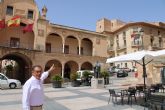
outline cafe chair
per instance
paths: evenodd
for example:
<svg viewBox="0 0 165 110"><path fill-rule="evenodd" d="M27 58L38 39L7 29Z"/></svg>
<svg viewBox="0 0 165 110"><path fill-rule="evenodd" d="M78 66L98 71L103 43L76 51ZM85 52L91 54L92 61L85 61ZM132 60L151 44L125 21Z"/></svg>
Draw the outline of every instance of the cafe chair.
<svg viewBox="0 0 165 110"><path fill-rule="evenodd" d="M141 93L145 94L144 93L144 87L142 86L136 86L136 91L139 97L140 96L141 98Z"/></svg>
<svg viewBox="0 0 165 110"><path fill-rule="evenodd" d="M136 97L136 89L134 88L129 88L128 91L128 105L130 102L132 106L132 98L136 99L135 100L135 102L137 102Z"/></svg>
<svg viewBox="0 0 165 110"><path fill-rule="evenodd" d="M121 92L120 94L115 92L115 90L113 89L109 89L109 93L110 97L109 96L108 105L109 103L112 98L112 101L114 104L117 103L117 98L120 97L121 97Z"/></svg>

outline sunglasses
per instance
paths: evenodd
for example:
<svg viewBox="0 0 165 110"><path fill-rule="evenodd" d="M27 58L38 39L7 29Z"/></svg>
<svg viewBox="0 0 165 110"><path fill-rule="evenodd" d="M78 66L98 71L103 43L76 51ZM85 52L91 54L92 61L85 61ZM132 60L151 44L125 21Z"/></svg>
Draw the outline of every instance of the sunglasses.
<svg viewBox="0 0 165 110"><path fill-rule="evenodd" d="M40 73L43 71L36 71L34 72Z"/></svg>

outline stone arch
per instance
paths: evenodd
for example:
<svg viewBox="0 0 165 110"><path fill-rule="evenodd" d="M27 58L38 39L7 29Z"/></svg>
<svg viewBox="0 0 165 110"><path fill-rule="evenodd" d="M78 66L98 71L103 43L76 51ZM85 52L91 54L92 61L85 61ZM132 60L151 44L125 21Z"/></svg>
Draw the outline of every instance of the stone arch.
<svg viewBox="0 0 165 110"><path fill-rule="evenodd" d="M45 42L46 47L45 45L46 51L48 53L62 53L63 49L63 44L62 46L63 42L63 37L56 33L50 33L46 38L46 44Z"/></svg>
<svg viewBox="0 0 165 110"><path fill-rule="evenodd" d="M65 54L73 54L77 55L78 54L79 40L77 37L73 36L67 36L65 39Z"/></svg>
<svg viewBox="0 0 165 110"><path fill-rule="evenodd" d="M88 38L83 38L81 41L81 45L82 49L81 54L84 55L88 56L92 56L93 50L93 44L92 40L91 40Z"/></svg>
<svg viewBox="0 0 165 110"><path fill-rule="evenodd" d="M92 63L88 62L84 62L83 64L82 62L81 69L82 70L93 70L93 66Z"/></svg>
<svg viewBox="0 0 165 110"><path fill-rule="evenodd" d="M51 76L52 78L55 74L59 74L62 75L62 64L59 60L53 59L48 61L47 62L45 65L44 71L46 71L54 64L56 69L51 73L50 73L48 77L45 81L45 83L49 83L51 80Z"/></svg>
<svg viewBox="0 0 165 110"><path fill-rule="evenodd" d="M64 68L64 78L66 78L70 79L70 74L75 73L78 71L79 67L78 63L74 61L69 61L65 63Z"/></svg>
<svg viewBox="0 0 165 110"><path fill-rule="evenodd" d="M32 63L31 59L27 56L23 54L15 52L12 53L11 53L4 55L1 59L1 61L5 61L4 60L8 61L12 60L16 62L16 63L11 65L15 66L14 70L12 72L8 73L7 72L7 76L9 76L11 78L17 79L21 81L21 82L23 85L26 81L27 80L31 77L31 71ZM6 66L4 65L2 64L2 66Z"/></svg>

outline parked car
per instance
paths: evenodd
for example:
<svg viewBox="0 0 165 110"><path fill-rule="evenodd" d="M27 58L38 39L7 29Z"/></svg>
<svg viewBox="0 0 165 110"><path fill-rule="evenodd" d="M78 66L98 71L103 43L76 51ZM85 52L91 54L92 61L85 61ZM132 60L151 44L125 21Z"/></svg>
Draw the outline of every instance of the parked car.
<svg viewBox="0 0 165 110"><path fill-rule="evenodd" d="M119 70L117 73L117 77L127 77L128 76L128 72L124 70Z"/></svg>
<svg viewBox="0 0 165 110"><path fill-rule="evenodd" d="M83 74L85 71L89 71L90 72L94 75L94 71L86 70L79 70L81 71L77 71L78 76L77 81L80 81L81 82L83 75ZM91 77L92 79L92 76Z"/></svg>
<svg viewBox="0 0 165 110"><path fill-rule="evenodd" d="M14 89L17 88L21 88L21 82L18 80L14 79L10 79L6 76L4 74L0 73L0 87L1 89L8 88Z"/></svg>
<svg viewBox="0 0 165 110"><path fill-rule="evenodd" d="M123 70L127 72L131 72L131 69L130 69L126 67L124 68L120 68Z"/></svg>
<svg viewBox="0 0 165 110"><path fill-rule="evenodd" d="M108 71L111 73L116 73L121 69L119 68L118 68L115 66L111 67L110 67Z"/></svg>

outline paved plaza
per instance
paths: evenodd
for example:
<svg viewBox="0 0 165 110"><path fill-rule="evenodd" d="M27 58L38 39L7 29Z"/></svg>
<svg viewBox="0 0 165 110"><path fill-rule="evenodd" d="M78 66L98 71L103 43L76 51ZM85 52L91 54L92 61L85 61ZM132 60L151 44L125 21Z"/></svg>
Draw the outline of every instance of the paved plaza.
<svg viewBox="0 0 165 110"><path fill-rule="evenodd" d="M50 84L48 85L44 85L45 97L45 99L44 110L144 110L144 108L136 105L116 105L112 104L112 102L109 104L107 103L109 96L108 90L106 89L92 89L89 87L67 87L58 89L52 88ZM0 90L0 109L3 110L21 110L21 105L22 89L16 89L12 90L10 89L8 90Z"/></svg>

